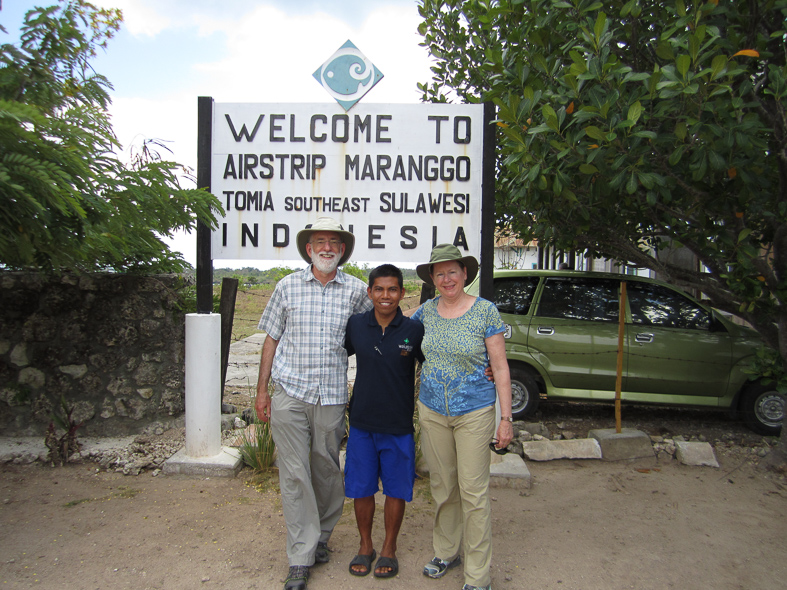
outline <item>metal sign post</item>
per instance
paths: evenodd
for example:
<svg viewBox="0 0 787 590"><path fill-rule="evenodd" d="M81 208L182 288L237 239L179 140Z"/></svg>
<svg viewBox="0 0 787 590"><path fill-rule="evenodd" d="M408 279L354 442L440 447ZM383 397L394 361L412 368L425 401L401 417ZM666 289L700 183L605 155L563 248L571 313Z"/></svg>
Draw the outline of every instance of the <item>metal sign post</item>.
<svg viewBox="0 0 787 590"><path fill-rule="evenodd" d="M488 102L484 104L484 114L482 198L481 243L479 295L493 302L494 243L495 229L495 159L496 141L495 128L492 122L495 117L495 108L493 103Z"/></svg>
<svg viewBox="0 0 787 590"><path fill-rule="evenodd" d="M211 244L211 229L201 222L197 224L197 261L196 270L197 292L197 312L203 314L211 313L213 308L212 283L213 274ZM210 192L212 188L211 179L212 134L213 118L213 99L209 97L198 97L198 153L197 176L198 188L203 188Z"/></svg>

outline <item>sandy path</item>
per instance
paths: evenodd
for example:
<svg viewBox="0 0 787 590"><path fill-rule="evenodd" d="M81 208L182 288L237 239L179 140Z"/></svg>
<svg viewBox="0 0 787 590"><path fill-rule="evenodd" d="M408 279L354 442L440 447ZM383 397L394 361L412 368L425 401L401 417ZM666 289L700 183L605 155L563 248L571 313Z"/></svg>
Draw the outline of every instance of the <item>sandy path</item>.
<svg viewBox="0 0 787 590"><path fill-rule="evenodd" d="M531 588L542 590L689 589L773 589L782 587L787 575L783 544L787 538L787 495L783 477L757 471L752 465L722 458L722 469L687 467L672 461L660 465L655 459L630 463L562 461L529 464L535 485L525 496L516 490L493 489L493 582L495 590ZM55 469L36 464L27 466L8 465L0 469L0 588L136 589L250 588L281 589L286 568L283 522L275 479L257 488L247 483L252 474L247 469L236 479L195 479L144 474L134 478L106 472L96 474L94 465L76 465ZM400 576L392 581L350 577L346 568L358 545L350 502L331 540L332 562L314 569L310 589L422 588L459 590L463 582L459 570L436 582L422 577L421 568L431 556L431 510L427 482L421 480L407 511L399 543ZM381 545L383 532L377 525L374 539Z"/></svg>

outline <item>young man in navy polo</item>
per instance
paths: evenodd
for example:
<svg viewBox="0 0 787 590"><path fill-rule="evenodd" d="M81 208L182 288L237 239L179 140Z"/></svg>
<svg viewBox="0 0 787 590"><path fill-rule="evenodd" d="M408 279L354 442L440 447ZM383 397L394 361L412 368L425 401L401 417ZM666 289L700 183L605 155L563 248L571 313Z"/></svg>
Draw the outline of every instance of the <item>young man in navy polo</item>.
<svg viewBox="0 0 787 590"><path fill-rule="evenodd" d="M360 536L360 549L348 568L352 575L363 576L370 572L376 556L371 534L375 508L374 496L378 489L378 478L382 481L385 498L384 512L385 536L379 559L374 566L374 577L387 578L398 574L398 562L396 556L397 538L404 514L406 502L411 501L415 472L415 453L413 419L414 403L415 360L424 361L420 347L424 332L423 325L403 315L398 305L405 294L402 272L394 265L384 264L370 272L367 293L374 305L373 310L352 316L346 329L346 347L349 355L356 354L357 373L350 404L350 431L347 446L345 472L345 492L347 497L354 498L354 508Z"/></svg>

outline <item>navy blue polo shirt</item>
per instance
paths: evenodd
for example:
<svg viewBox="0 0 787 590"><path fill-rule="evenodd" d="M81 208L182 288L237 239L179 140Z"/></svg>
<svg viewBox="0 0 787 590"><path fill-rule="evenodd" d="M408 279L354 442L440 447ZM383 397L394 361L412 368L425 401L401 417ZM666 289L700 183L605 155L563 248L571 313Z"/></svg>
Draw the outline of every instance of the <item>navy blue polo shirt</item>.
<svg viewBox="0 0 787 590"><path fill-rule="evenodd" d="M410 434L414 432L413 423L414 404L415 360L423 361L421 346L424 333L424 325L403 315L401 309L397 309L396 315L384 332L378 323L373 310L352 316L347 324L345 346L349 355L356 354L357 372L350 404L350 426L371 432L395 434Z"/></svg>

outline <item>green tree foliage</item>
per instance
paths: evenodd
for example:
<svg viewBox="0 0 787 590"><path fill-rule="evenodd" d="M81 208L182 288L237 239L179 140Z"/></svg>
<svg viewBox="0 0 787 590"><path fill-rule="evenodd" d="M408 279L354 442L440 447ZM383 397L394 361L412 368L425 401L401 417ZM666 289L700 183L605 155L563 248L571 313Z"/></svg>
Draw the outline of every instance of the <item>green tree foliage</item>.
<svg viewBox="0 0 787 590"><path fill-rule="evenodd" d="M113 9L100 9L83 0L61 0L58 5L30 10L26 15L18 45L0 45L0 263L7 268L32 268L47 271L65 270L82 271L106 269L153 272L181 270L187 263L159 239L179 229L193 229L198 219L215 226L214 212L220 211L220 202L207 192L181 186L188 178L182 165L162 160L149 143L126 165L116 155L122 151L113 132L108 112L110 83L91 68L90 61L120 27L122 13Z"/></svg>
<svg viewBox="0 0 787 590"><path fill-rule="evenodd" d="M421 0L423 44L435 58L432 81L419 86L426 100L444 101L454 97L470 102L492 100L497 105L499 146L497 212L502 225L522 236L564 249L587 249L592 253L653 269L670 281L704 292L714 306L747 319L787 360L787 70L785 26L787 0L756 1L614 0L603 2L589 0ZM669 255L681 245L691 251L706 269L686 269Z"/></svg>
<svg viewBox="0 0 787 590"><path fill-rule="evenodd" d="M368 275L371 269L366 265L363 266L363 268L354 263L350 262L342 266L341 269L344 273L351 275L365 282L369 281L368 280Z"/></svg>
<svg viewBox="0 0 787 590"><path fill-rule="evenodd" d="M276 284L283 278L297 271L292 268L279 266L271 269L267 272L267 276L272 284Z"/></svg>

